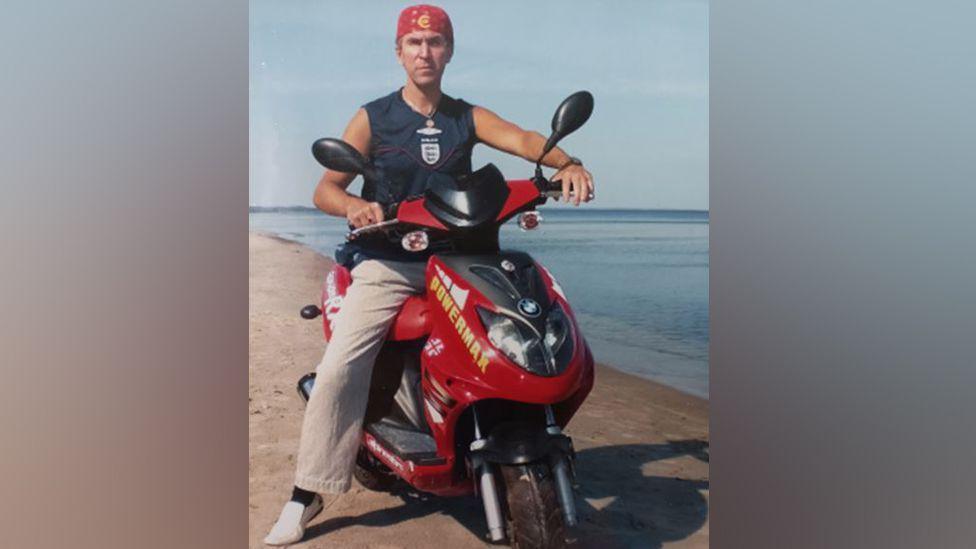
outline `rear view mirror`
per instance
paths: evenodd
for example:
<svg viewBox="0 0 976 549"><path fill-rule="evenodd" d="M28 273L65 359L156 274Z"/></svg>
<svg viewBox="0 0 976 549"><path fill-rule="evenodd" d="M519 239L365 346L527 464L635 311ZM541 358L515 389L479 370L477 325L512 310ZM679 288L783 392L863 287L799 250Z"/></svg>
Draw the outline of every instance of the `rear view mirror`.
<svg viewBox="0 0 976 549"><path fill-rule="evenodd" d="M559 141L579 128L586 122L592 113L594 102L593 96L587 91L580 91L571 95L562 102L554 114L551 125L552 132L546 143L539 161L554 148Z"/></svg>
<svg viewBox="0 0 976 549"><path fill-rule="evenodd" d="M312 153L316 160L324 167L341 172L361 174L365 174L371 170L368 162L357 150L347 143L339 139L331 138L323 138L314 142L312 146Z"/></svg>

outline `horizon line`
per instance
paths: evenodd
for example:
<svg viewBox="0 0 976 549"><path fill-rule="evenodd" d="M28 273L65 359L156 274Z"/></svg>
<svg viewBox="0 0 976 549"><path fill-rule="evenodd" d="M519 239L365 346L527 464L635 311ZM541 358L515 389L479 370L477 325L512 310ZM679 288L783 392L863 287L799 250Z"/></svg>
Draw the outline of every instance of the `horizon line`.
<svg viewBox="0 0 976 549"><path fill-rule="evenodd" d="M580 210L566 207L564 208L551 209L548 211L571 211L575 212L582 211L630 211L653 212L662 212L710 213L709 209L668 208L637 208L615 207L597 208L599 207L588 207L584 210ZM256 212L275 210L306 211L321 211L314 206L298 205L255 205L251 204L248 208L249 213Z"/></svg>

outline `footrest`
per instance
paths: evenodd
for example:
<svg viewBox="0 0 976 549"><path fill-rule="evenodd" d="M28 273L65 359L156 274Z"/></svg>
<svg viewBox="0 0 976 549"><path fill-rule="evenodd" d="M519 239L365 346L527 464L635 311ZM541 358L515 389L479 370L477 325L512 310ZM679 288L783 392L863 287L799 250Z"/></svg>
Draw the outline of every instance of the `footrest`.
<svg viewBox="0 0 976 549"><path fill-rule="evenodd" d="M367 431L375 437L386 447L402 459L411 461L418 465L426 465L441 464L446 461L436 455L436 443L433 437L429 434L418 431L412 428L383 419L366 426Z"/></svg>

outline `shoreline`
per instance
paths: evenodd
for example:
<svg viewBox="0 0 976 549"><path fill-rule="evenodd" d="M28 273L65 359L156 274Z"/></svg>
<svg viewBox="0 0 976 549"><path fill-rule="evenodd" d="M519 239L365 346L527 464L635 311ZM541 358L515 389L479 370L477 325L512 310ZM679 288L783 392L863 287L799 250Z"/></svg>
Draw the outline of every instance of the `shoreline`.
<svg viewBox="0 0 976 549"><path fill-rule="evenodd" d="M597 368L612 370L612 371L649 384L663 390L675 391L686 397L700 401L706 406L710 399L685 391L678 387L672 386L639 374L604 362L596 361ZM293 240L271 233L259 231L249 230L249 235L255 235L271 239L286 244L300 246L305 249L310 253L318 254L324 259L329 262L329 269L334 262L331 258L323 255L319 252L300 242Z"/></svg>
<svg viewBox="0 0 976 549"><path fill-rule="evenodd" d="M576 498L580 520L575 547L708 547L709 537L709 401L600 364L593 390L564 431L575 441L578 490ZM331 260L303 245L287 239L251 231L249 235L249 548L263 548L261 542L291 491L304 406L295 389L296 381L318 364L325 346L320 322L301 319L298 310L316 300ZM304 540L295 547L384 547L410 549L429 547L430 533L436 531L442 545L454 548L485 548L484 509L475 497L438 498L403 487L391 493L369 491L354 483L351 491L335 499L309 526Z"/></svg>

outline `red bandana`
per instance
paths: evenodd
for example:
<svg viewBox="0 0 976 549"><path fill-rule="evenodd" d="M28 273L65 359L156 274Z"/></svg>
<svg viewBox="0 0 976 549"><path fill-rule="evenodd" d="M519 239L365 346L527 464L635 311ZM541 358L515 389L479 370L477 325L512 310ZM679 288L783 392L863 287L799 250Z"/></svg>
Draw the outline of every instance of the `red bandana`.
<svg viewBox="0 0 976 549"><path fill-rule="evenodd" d="M428 30L442 34L449 42L453 42L453 28L449 17L444 10L436 6L422 4L405 8L401 13L398 20L396 40L398 41L404 35L412 32Z"/></svg>

